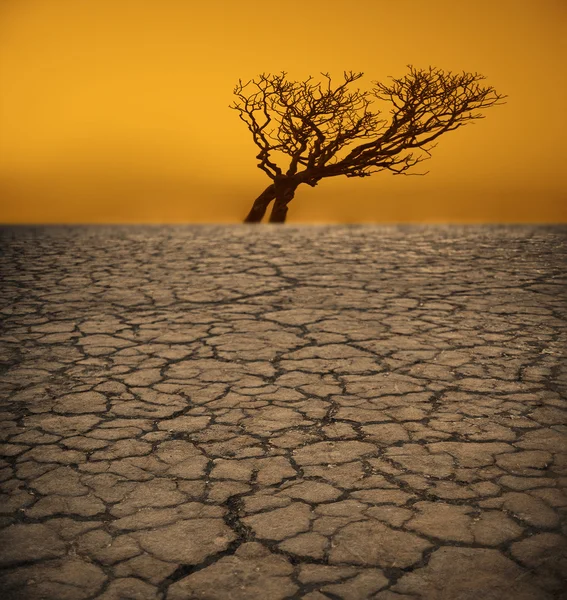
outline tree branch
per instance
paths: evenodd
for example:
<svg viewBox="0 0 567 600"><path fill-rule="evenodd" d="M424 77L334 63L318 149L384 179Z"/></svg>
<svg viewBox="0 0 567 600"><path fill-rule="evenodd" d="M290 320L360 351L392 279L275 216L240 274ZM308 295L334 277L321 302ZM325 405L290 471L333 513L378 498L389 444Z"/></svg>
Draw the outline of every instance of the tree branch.
<svg viewBox="0 0 567 600"><path fill-rule="evenodd" d="M348 71L343 72L344 82L333 88L329 73L321 73L327 84L313 83L311 76L304 81L287 81L285 71L279 75L261 74L258 80L251 80L244 84L240 81L233 91L238 99L231 107L239 112L239 116L247 125L260 151L257 155L258 165L271 179L290 177L300 182L315 186L321 178L343 175L350 177L364 177L381 170L388 170L395 174L426 174L408 172L412 167L430 158L431 143L444 133L455 130L470 122L484 117L478 110L501 104L504 96L497 94L493 88L478 85L485 77L476 73L455 74L434 68L418 69L408 64L409 73L387 85L376 81L372 91L349 91L349 85L361 78L364 73ZM391 120L380 118L381 111L371 111L372 98L391 104ZM279 167L270 156L276 151L291 157L287 169ZM370 140L353 147L341 160L338 155L357 140ZM413 155L413 149L420 149L424 154Z"/></svg>

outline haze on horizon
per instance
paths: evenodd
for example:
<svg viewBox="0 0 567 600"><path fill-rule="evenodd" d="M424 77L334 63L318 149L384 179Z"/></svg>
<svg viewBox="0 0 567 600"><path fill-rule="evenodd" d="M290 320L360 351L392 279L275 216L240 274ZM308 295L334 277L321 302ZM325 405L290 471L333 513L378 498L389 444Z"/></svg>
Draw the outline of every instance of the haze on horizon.
<svg viewBox="0 0 567 600"><path fill-rule="evenodd" d="M301 186L289 206L288 223L395 222L567 222L567 171L564 167L567 93L567 4L562 0L479 0L472 5L445 0L395 2L378 0L326 0L288 0L280 5L254 0L211 0L203 4L178 0L83 0L4 0L0 5L0 223L240 223L269 180L256 166L257 149L246 126L230 108L236 82L286 70L289 79L322 78L319 72L328 71L336 84L347 69L366 73L352 88L371 89L372 81L405 76L408 64L457 72L479 72L487 77L482 83L507 96L505 105L482 111L486 118L439 137L431 159L414 168L415 172L430 171L426 176L393 176L387 170L362 179L342 177L322 180L316 188ZM387 118L391 105L376 103Z"/></svg>

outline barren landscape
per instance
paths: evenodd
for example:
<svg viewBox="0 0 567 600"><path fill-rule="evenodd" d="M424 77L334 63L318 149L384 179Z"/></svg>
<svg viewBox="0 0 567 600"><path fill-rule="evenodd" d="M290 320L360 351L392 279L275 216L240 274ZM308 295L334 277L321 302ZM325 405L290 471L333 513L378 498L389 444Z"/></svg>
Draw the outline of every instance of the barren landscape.
<svg viewBox="0 0 567 600"><path fill-rule="evenodd" d="M557 600L565 596L567 484L567 226L192 225L148 226L37 226L1 227L0 352L1 433L0 591L9 600L186 600L322 599L367 600Z"/></svg>

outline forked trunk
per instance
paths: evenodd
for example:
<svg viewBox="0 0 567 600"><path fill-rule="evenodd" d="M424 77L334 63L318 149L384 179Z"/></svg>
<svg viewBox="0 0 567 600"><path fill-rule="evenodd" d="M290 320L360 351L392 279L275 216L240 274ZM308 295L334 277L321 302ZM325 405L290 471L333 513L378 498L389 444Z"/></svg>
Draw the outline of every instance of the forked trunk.
<svg viewBox="0 0 567 600"><path fill-rule="evenodd" d="M287 212L287 205L293 198L296 190L299 184L296 180L289 178L282 177L266 188L262 194L256 199L249 213L243 223L260 223L266 212L268 206L272 200L275 200L269 220L270 223L285 223Z"/></svg>

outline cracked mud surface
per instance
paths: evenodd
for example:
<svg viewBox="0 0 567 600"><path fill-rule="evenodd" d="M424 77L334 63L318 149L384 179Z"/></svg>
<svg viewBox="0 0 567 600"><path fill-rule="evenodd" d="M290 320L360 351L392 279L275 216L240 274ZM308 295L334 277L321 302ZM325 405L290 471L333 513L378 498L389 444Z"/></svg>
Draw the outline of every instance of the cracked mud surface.
<svg viewBox="0 0 567 600"><path fill-rule="evenodd" d="M0 466L0 589L5 599L61 600L114 599L159 600L211 599L542 600L565 598L567 483L567 227L498 227L258 226L209 225L180 227L2 227L0 372L2 455Z"/></svg>

